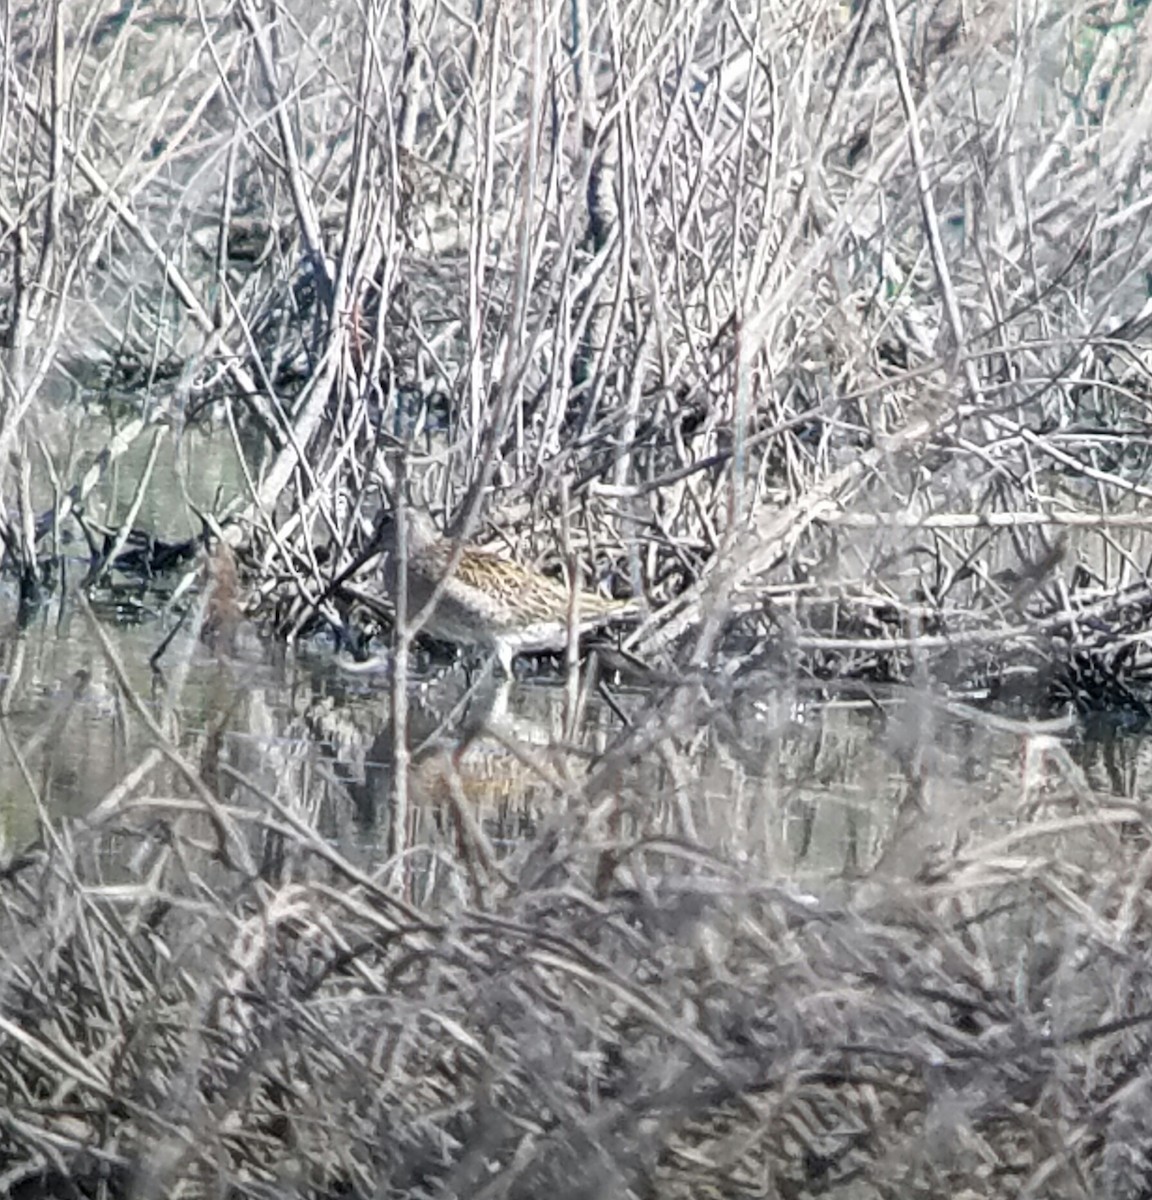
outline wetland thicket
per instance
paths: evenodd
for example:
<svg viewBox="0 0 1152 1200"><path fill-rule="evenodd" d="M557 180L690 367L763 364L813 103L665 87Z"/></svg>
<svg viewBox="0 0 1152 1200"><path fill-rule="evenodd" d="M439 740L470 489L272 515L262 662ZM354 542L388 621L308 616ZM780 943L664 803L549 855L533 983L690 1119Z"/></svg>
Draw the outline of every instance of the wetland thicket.
<svg viewBox="0 0 1152 1200"><path fill-rule="evenodd" d="M5 629L0 694L0 1192L18 1197L1145 1196L1152 1184L1147 1095L1152 853L1138 745L1149 715L1152 242L1148 239L1152 18L1149 5L866 0L502 3L58 0L8 5L0 19L0 522ZM400 506L558 579L635 600L636 621L582 664L572 646L488 690L446 685L462 671L372 591L379 520ZM269 732L252 645L270 660L386 661L366 731L330 698L298 708L293 740L229 741L229 720ZM863 712L850 737L884 744L893 765L883 781L836 762L843 743L814 716L841 703ZM91 658L54 692L29 631L48 621L80 631ZM111 722L69 770L94 781L92 802L65 812L55 751L77 740L99 709ZM844 814L842 851L813 865L814 790ZM887 815L862 836L859 813L883 797ZM130 621L150 639L146 655L118 636ZM209 663L212 683L191 702L186 686Z"/></svg>

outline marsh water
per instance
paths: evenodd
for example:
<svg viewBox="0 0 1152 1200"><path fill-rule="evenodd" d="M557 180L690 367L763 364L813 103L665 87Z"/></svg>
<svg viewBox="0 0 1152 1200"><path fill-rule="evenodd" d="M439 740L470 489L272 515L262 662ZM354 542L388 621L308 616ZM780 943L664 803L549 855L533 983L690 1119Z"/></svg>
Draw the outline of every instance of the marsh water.
<svg viewBox="0 0 1152 1200"><path fill-rule="evenodd" d="M212 651L179 623L182 603L166 604L181 580L178 573L144 592L127 579L101 591L90 609L67 588L22 628L15 624L15 593L0 594L7 623L0 640L0 834L5 858L36 842L42 815L84 822L116 805L142 821L195 818L191 787L171 758L174 751L228 802L269 797L365 864L386 864L388 845L426 851L428 863L445 864L458 849L460 819L472 820L497 854L508 852L570 801L581 781L611 763L599 794L611 793L636 837L672 836L796 880L884 871L911 872L976 827L994 836L1044 804L1074 808L1094 793L1122 799L1138 793L1150 751L1142 738L1087 740L1072 721L997 720L979 707L979 696L958 702L930 689L831 689L763 673L743 678L738 688L703 686L669 720L669 683L625 684L605 674L577 694L556 664L526 662L509 685L496 690L451 656L418 654L409 684L409 802L401 838L393 837L394 741L390 717L391 672L385 647L372 667L348 663L324 643L288 647L249 625L227 652ZM184 500L207 508L238 486L231 443L193 433L158 446L136 524L173 542L197 532ZM133 498L149 455L140 447L109 472L94 497L113 526ZM79 551L68 571L73 582L84 574ZM88 455L107 439L97 422ZM627 730L657 730L629 744ZM419 876L432 888L439 878L433 869Z"/></svg>
<svg viewBox="0 0 1152 1200"><path fill-rule="evenodd" d="M248 628L228 656L215 653L179 632L156 670L149 663L174 616L131 623L57 603L25 629L9 624L0 640L4 716L0 758L0 823L7 857L36 840L41 813L83 822L115 800L126 813L138 788L141 821L178 819L196 812L190 787L167 760L146 761L158 737L134 705L141 705L181 754L227 802L269 795L366 866L385 862L394 783L388 660L366 671L319 649L289 651ZM918 692L865 690L839 694L764 678L729 704L710 703L652 745L625 752L610 784L639 837L661 832L795 879L918 869L935 846L946 847L975 827L1006 832L1055 793L1132 795L1147 768L1148 746L1137 738L1085 743L1066 726L992 720L985 713ZM420 657L409 687L412 762L405 846L439 857L453 855L460 804L501 854L565 806L571 787L621 745L628 725L647 720L667 699L658 688L629 688L609 680L585 697L576 726L563 677L542 665L503 688L495 720L464 664ZM102 646L91 623L98 622L110 645Z"/></svg>

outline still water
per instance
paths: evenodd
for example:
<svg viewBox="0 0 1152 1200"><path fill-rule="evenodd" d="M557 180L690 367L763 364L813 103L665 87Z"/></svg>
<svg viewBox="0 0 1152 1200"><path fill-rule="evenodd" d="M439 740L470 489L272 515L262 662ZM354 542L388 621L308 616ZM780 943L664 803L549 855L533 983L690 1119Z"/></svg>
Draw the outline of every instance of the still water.
<svg viewBox="0 0 1152 1200"><path fill-rule="evenodd" d="M1086 743L1068 722L1041 724L997 719L933 696L896 690L836 694L759 677L725 690L705 679L688 686L625 687L607 679L575 702L562 677L540 665L503 689L473 678L460 663L418 655L409 685L408 812L400 843L424 890L440 886L428 863L449 861L469 829L494 862L523 843L551 816L578 808L611 813L612 835L718 855L796 881L880 874L915 875L974 833L994 840L1041 812L1073 813L1106 795L1120 801L1137 793L1147 765L1148 743L1140 738ZM37 841L42 815L67 822L196 822L200 812L187 778L156 746L163 743L254 829L269 828L268 811L288 813L363 865L385 864L392 820L395 777L388 660L354 671L325 650L292 652L246 628L229 654L212 653L189 633L177 632L156 671L148 663L170 628L170 617L125 624L109 611L93 617L72 603L51 605L25 630L9 623L0 640L0 852L5 859ZM105 650L90 621L107 636Z"/></svg>
<svg viewBox="0 0 1152 1200"><path fill-rule="evenodd" d="M361 863L386 872L398 846L406 886L436 890L459 854L479 850L495 864L560 814L587 814L588 828L671 854L704 853L815 887L821 879L931 875L933 859L974 838L993 841L1036 819L1059 819L1139 795L1150 752L1142 736L1087 740L1070 721L1045 724L1000 719L926 691L861 689L836 691L765 673L743 676L732 667L678 686L612 682L570 689L558 670L537 664L503 691L478 682L453 658L418 656L408 688L410 761L404 821L394 830L396 771L387 655L375 670L351 669L325 647L290 649L249 626L226 652L212 652L164 606L178 573L139 593L138 581L113 579L95 616L69 597L46 606L27 628L16 628L16 596L0 590L0 613L8 614L0 641L0 860L20 853L44 834L44 819L128 828L203 819L196 782L231 807L256 841L274 839L279 822L295 820ZM201 532L192 506L208 512L245 491L234 444L223 433L167 430L132 441L85 497L85 512L99 513L107 530L125 520L172 544ZM71 477L97 458L114 432L79 408L59 408ZM67 582L82 579L87 564L75 543ZM171 635L157 670L149 663Z"/></svg>

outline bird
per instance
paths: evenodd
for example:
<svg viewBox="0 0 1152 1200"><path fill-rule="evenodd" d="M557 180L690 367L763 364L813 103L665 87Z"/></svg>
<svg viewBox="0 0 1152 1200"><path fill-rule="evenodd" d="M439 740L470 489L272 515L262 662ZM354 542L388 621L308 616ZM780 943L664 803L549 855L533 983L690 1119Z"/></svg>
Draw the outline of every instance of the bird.
<svg viewBox="0 0 1152 1200"><path fill-rule="evenodd" d="M426 512L410 508L405 523L406 617L412 621L435 596L435 604L420 628L431 637L465 647L477 647L493 653L506 677L512 678L512 661L517 654L564 649L571 619L581 634L641 614L636 600L613 599L580 588L574 593L563 583L499 555L442 535ZM377 544L386 551L384 579L388 594L395 600L399 582L399 552L396 520L389 514L378 531Z"/></svg>

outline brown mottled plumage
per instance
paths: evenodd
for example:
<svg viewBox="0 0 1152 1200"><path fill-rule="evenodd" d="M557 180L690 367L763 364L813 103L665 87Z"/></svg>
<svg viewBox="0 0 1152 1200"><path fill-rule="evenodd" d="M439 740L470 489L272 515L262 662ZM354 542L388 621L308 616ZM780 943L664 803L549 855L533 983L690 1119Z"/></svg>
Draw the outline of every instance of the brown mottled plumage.
<svg viewBox="0 0 1152 1200"><path fill-rule="evenodd" d="M566 645L572 596L564 584L495 554L465 544L449 577L444 578L458 544L440 534L425 513L409 510L406 522L407 617L411 619L423 610L442 580L446 580L423 630L435 638L460 645L485 647L496 654L506 674L511 674L512 657L523 652L560 650ZM634 600L613 600L582 589L576 593L575 620L578 631L585 632L637 614L639 610ZM384 577L390 593L395 594L398 573L394 523L384 536L388 555Z"/></svg>

